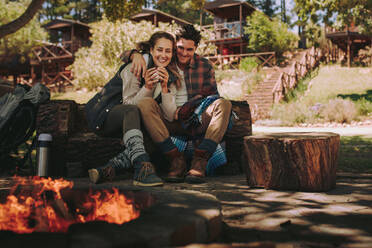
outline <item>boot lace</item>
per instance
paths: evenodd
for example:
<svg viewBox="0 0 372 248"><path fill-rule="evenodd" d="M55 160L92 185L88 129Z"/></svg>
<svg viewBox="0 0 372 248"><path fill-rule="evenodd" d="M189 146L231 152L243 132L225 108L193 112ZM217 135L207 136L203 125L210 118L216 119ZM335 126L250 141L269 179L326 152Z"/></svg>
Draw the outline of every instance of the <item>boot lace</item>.
<svg viewBox="0 0 372 248"><path fill-rule="evenodd" d="M138 175L138 180L140 180L140 181L144 179L149 175L154 174L155 172L154 165L153 167L152 163L148 162L144 162L143 164L142 162L142 166Z"/></svg>
<svg viewBox="0 0 372 248"><path fill-rule="evenodd" d="M112 180L115 176L115 172L113 167L112 166L108 166L102 170L103 178L105 179Z"/></svg>

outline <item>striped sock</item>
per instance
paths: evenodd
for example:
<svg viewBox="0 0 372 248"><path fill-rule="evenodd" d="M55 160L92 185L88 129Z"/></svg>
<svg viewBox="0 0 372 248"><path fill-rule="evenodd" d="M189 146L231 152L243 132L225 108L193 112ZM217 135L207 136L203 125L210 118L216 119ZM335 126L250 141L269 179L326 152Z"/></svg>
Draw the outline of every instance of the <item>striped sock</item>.
<svg viewBox="0 0 372 248"><path fill-rule="evenodd" d="M125 133L123 138L124 144L127 149L127 153L130 160L133 164L140 161L149 161L149 155L146 153L143 140L143 136L142 132L138 129L131 129Z"/></svg>
<svg viewBox="0 0 372 248"><path fill-rule="evenodd" d="M111 159L109 160L108 164L112 165L112 166L115 170L117 173L123 171L121 170L129 169L131 166L131 162L128 156L128 153L127 149L126 149Z"/></svg>

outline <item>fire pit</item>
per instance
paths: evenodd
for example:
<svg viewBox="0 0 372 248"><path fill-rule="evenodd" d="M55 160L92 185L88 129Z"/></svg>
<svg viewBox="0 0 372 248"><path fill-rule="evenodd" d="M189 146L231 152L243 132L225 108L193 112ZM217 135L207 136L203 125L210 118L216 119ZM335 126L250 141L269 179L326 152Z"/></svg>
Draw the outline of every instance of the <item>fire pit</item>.
<svg viewBox="0 0 372 248"><path fill-rule="evenodd" d="M78 185L72 186L69 181L55 179L60 191L55 191L45 186L42 193L34 188L41 188L35 185L35 178L33 184L27 183L20 186L19 179L14 179L1 181L0 200L0 216L11 216L11 209L21 208L16 204L27 203L31 210L22 209L22 213L29 213L29 217L25 218L20 230L14 229L16 217L8 218L6 224L0 218L0 232L1 247L129 247L158 247L182 245L197 242L206 242L214 240L218 235L221 229L221 213L218 201L211 195L193 191L172 191L159 188L143 189L132 187L117 186L113 189L105 185ZM40 202L35 198L35 191L40 197ZM9 199L13 205L9 208Z"/></svg>

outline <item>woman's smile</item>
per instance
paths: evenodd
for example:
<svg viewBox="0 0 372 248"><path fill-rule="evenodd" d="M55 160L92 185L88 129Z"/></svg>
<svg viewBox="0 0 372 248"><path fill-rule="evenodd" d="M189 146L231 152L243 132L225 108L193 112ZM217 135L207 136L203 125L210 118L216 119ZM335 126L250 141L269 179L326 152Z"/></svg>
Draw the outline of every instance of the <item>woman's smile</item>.
<svg viewBox="0 0 372 248"><path fill-rule="evenodd" d="M166 67L171 61L173 53L172 50L173 48L172 43L170 40L163 38L159 38L161 39L158 39L154 47L150 51L151 54L153 58L154 62L156 66Z"/></svg>

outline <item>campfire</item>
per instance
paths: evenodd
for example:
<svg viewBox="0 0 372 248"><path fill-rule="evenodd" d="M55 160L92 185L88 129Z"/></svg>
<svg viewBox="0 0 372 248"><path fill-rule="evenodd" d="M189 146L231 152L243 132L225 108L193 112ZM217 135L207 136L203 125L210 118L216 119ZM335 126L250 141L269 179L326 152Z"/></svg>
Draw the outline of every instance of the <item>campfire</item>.
<svg viewBox="0 0 372 248"><path fill-rule="evenodd" d="M127 197L116 188L108 189L83 191L75 190L71 190L73 186L73 182L62 179L57 179L34 177L30 178L14 177L12 181L14 184L11 188L6 198L0 202L0 230L7 230L19 233L46 232L67 232L69 226L76 223L82 223L94 221L105 221L110 223L123 224L139 217L140 213L138 206L135 205L133 200Z"/></svg>

